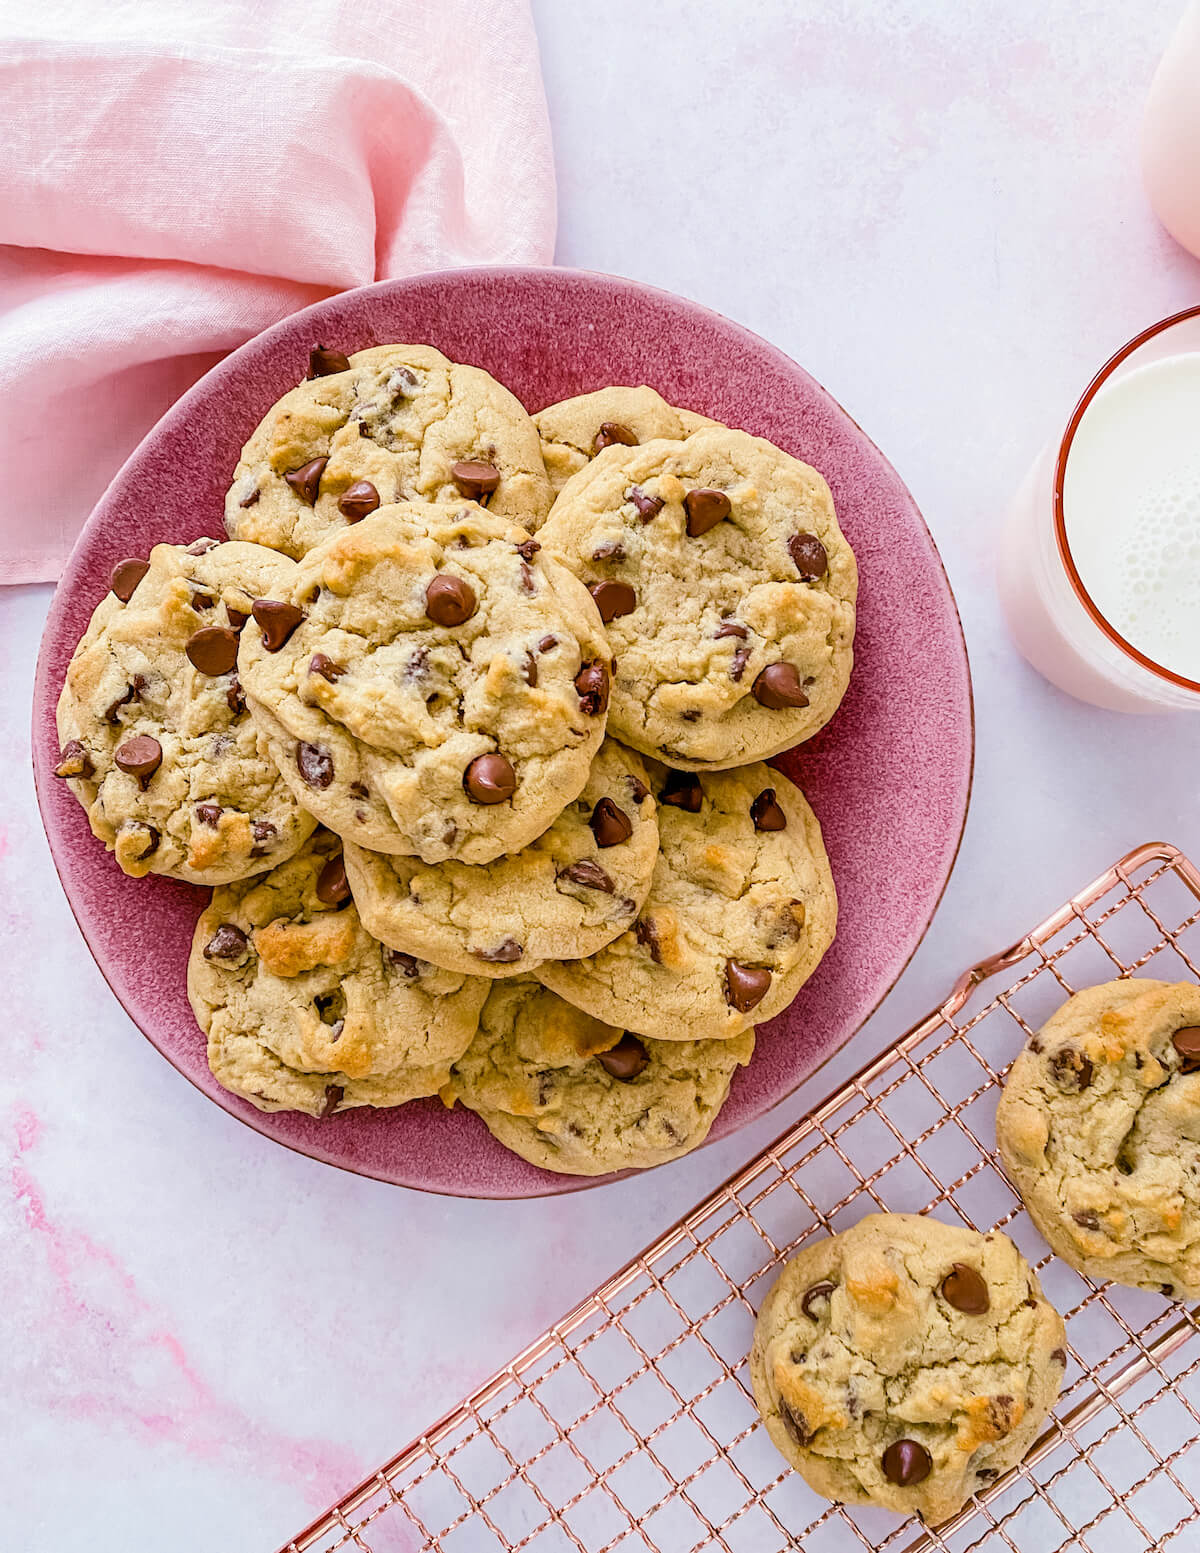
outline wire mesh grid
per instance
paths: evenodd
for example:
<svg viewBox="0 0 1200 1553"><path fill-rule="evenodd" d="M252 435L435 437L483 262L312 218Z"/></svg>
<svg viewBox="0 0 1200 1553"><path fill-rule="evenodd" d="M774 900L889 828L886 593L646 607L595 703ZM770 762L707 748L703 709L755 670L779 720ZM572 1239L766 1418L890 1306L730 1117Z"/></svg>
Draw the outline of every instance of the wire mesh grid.
<svg viewBox="0 0 1200 1553"><path fill-rule="evenodd" d="M858 1547L898 1553L1124 1553L1200 1546L1200 1354L1187 1341L1200 1330L1200 1313L1144 1292L1086 1281L1047 1252L992 1152L995 1108L1004 1072L1025 1039L1074 990L1130 972L1167 980L1200 979L1200 872L1174 847L1151 843L1131 853L1013 947L965 972L943 1005L762 1153L494 1377L289 1543L280 1553L499 1553L718 1553L843 1553ZM1067 1319L1069 1362L1056 1412L1023 1463L937 1528L880 1511L828 1504L786 1467L755 1414L746 1361L756 1312L782 1262L812 1238L838 1231L875 1210L925 1212L1010 1235L1039 1272L1045 1292Z"/></svg>

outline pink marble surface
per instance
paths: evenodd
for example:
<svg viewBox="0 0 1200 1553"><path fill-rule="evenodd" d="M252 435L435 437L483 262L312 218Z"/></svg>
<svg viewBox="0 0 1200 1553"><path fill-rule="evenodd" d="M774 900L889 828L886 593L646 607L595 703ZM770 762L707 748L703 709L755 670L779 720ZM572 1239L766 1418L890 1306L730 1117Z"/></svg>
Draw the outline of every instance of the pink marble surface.
<svg viewBox="0 0 1200 1553"><path fill-rule="evenodd" d="M962 607L975 678L979 735L975 793L961 859L931 933L881 1012L806 1092L810 1100L941 997L958 968L1002 944L1133 843L1158 834L1200 852L1194 793L1200 729L1172 719L1129 719L1072 704L1026 669L1006 640L992 588L992 532L1012 490L1096 364L1145 322L1200 299L1200 270L1153 223L1140 196L1134 142L1140 100L1180 7L1175 0L1016 0L1002 8L972 0L848 8L834 0L728 7L608 0L603 8L539 0L537 10L561 181L560 262L628 273L712 305L769 337L811 369L888 452L934 530ZM49 1553L271 1551L356 1475L396 1449L801 1111L800 1095L747 1132L647 1178L552 1202L474 1203L425 1197L329 1171L238 1128L164 1064L115 1005L83 946L55 879L33 806L28 725L32 671L48 590L0 593L0 885L9 1059L0 1078L0 1547ZM10 498L31 501L36 479L10 456Z"/></svg>

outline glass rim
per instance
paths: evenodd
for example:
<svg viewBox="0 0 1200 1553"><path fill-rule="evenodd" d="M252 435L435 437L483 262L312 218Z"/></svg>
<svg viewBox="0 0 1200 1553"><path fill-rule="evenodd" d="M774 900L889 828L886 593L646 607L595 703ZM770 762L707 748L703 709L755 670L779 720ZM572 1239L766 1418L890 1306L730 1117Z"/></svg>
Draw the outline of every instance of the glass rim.
<svg viewBox="0 0 1200 1553"><path fill-rule="evenodd" d="M1082 419L1097 394L1117 368L1146 343L1180 323L1200 317L1200 304L1178 312L1148 327L1120 348L1096 373L1079 400L1071 416L1060 444L1055 465L1053 496L1054 526L1059 554L1072 587L1081 605L1092 621L1115 646L1146 670L1177 687L1200 694L1200 682L1179 674L1154 660L1134 646L1104 616L1084 585L1072 555L1066 531L1064 504L1064 489L1067 460Z"/></svg>

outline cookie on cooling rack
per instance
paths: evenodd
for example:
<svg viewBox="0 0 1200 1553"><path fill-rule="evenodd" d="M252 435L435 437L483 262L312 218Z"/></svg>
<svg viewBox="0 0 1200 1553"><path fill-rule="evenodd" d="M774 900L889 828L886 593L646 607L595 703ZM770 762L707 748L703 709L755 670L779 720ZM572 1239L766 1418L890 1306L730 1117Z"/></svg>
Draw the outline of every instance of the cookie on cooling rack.
<svg viewBox="0 0 1200 1553"><path fill-rule="evenodd" d="M728 1094L733 1072L751 1059L755 1038L750 1030L730 1040L691 1042L641 1039L584 1014L526 976L495 983L482 1012L478 1036L456 1064L443 1098L460 1101L478 1113L500 1143L540 1168L577 1175L593 1175L660 1164L684 1155L702 1143Z"/></svg>
<svg viewBox="0 0 1200 1553"><path fill-rule="evenodd" d="M645 385L636 387L612 386L550 405L532 417L541 439L546 472L556 494L568 480L608 446L634 446L656 439L682 440L698 429L720 424L698 413L672 406L653 389Z"/></svg>
<svg viewBox="0 0 1200 1553"><path fill-rule="evenodd" d="M936 1524L952 1515L976 1492L1022 1460L1058 1395L1066 1361L1063 1319L1043 1297L1037 1278L1010 1239L914 1215L876 1213L840 1234L808 1246L786 1264L759 1311L751 1356L751 1375L757 1404L774 1444L815 1490L833 1501L880 1506Z"/></svg>
<svg viewBox="0 0 1200 1553"><path fill-rule="evenodd" d="M1057 1254L1085 1276L1152 1290L1177 1299L1200 1299L1200 986L1132 978L1096 986L1073 995L1026 1045L1011 1069L997 1110L996 1133L1002 1161L1039 1230Z"/></svg>

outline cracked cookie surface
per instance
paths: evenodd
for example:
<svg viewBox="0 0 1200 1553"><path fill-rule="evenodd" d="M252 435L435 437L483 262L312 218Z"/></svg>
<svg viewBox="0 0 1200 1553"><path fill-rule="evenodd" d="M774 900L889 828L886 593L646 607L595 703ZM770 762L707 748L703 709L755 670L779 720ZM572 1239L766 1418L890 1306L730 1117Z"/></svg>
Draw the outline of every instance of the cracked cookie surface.
<svg viewBox="0 0 1200 1553"><path fill-rule="evenodd" d="M428 865L409 857L386 856L346 843L346 861L358 909L369 930L386 943L408 949L450 969L490 977L516 976L549 959L578 957L595 951L630 927L647 895L658 852L656 809L642 758L607 739L593 761L585 788L542 835L518 851L480 866L451 861Z"/></svg>
<svg viewBox="0 0 1200 1553"><path fill-rule="evenodd" d="M874 1213L842 1233L807 1246L786 1264L759 1310L750 1361L756 1402L775 1446L820 1495L846 1503L871 1503L936 1524L1024 1457L1058 1395L1067 1359L1063 1320L1043 1296L1037 1279L1010 1239L915 1215Z"/></svg>
<svg viewBox="0 0 1200 1553"><path fill-rule="evenodd" d="M124 561L115 569L116 586L98 606L68 668L56 711L62 756L58 768L89 815L90 827L131 877L157 873L203 885L216 885L262 871L296 851L315 827L263 749L243 699L236 671L237 640L257 596L286 586L295 565L273 551L255 545L201 540L189 547L157 545L147 561Z"/></svg>
<svg viewBox="0 0 1200 1553"><path fill-rule="evenodd" d="M648 762L651 790L658 802L659 851L649 892L633 926L590 957L538 966L536 976L566 999L607 1023L661 1040L725 1039L766 1020L789 1004L832 943L836 924L836 893L818 822L802 793L785 776L761 764L723 772L679 773Z"/></svg>
<svg viewBox="0 0 1200 1553"><path fill-rule="evenodd" d="M515 395L481 369L454 363L430 346L397 344L374 347L344 358L347 368L304 381L275 404L246 443L226 500L225 522L229 536L268 545L295 558L379 506L405 500L456 502L479 495L492 511L534 529L542 522L553 500L535 427Z"/></svg>
<svg viewBox="0 0 1200 1553"><path fill-rule="evenodd" d="M372 851L415 855L432 864L450 858L482 864L533 841L583 789L604 733L610 657L595 605L577 580L518 527L469 503L454 507L415 502L390 505L316 547L297 564L286 589L243 633L238 665L251 710L274 758L297 798L332 830Z"/></svg>
<svg viewBox="0 0 1200 1553"><path fill-rule="evenodd" d="M448 972L382 945L364 930L345 885L339 840L319 831L299 854L263 876L219 889L197 923L188 968L188 994L197 1019L207 1036L210 1068L221 1084L266 1111L297 1110L319 1117L360 1105L389 1106L436 1093L475 1034L489 983Z"/></svg>
<svg viewBox="0 0 1200 1553"><path fill-rule="evenodd" d="M998 1107L995 1131L1004 1165L1043 1237L1066 1262L1089 1277L1150 1289L1176 1299L1200 1299L1200 987L1132 977L1087 989L1073 995L1027 1043L1011 1069Z"/></svg>
<svg viewBox="0 0 1200 1553"><path fill-rule="evenodd" d="M659 1164L681 1156L702 1143L726 1097L736 1068L749 1062L753 1049L753 1031L720 1042L665 1042L637 1039L576 1009L529 977L496 982L483 1010L477 1039L455 1065L444 1099L459 1099L479 1114L498 1141L533 1164L561 1173L592 1175Z"/></svg>
<svg viewBox="0 0 1200 1553"><path fill-rule="evenodd" d="M537 412L532 419L542 441L542 451L548 477L555 493L606 446L639 444L658 439L682 440L698 429L720 424L696 412L672 406L649 386L632 387L613 386L565 400Z"/></svg>
<svg viewBox="0 0 1200 1553"><path fill-rule="evenodd" d="M685 769L724 768L776 754L815 734L833 714L845 693L852 665L857 573L854 555L839 529L828 487L818 472L769 443L742 432L714 426L679 440L608 447L564 486L540 538L588 585L601 609L616 663L610 718L613 733L635 748Z"/></svg>

